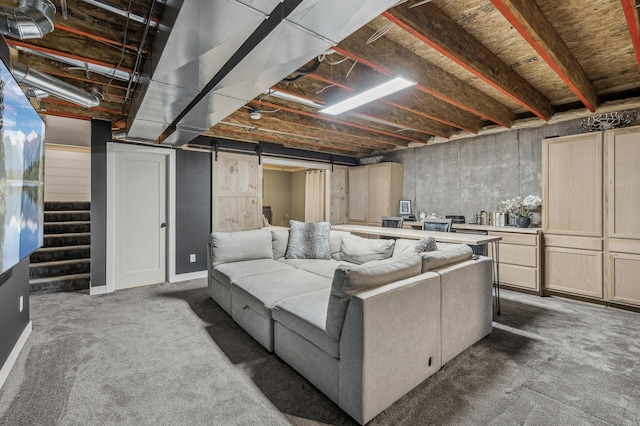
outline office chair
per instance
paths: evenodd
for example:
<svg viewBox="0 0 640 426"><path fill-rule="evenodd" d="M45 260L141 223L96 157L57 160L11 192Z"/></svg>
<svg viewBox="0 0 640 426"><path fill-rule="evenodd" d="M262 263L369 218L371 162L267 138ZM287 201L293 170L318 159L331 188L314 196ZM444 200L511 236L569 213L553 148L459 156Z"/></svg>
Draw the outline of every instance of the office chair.
<svg viewBox="0 0 640 426"><path fill-rule="evenodd" d="M423 226L423 230L428 230L440 232L451 232L452 219L425 219Z"/></svg>
<svg viewBox="0 0 640 426"><path fill-rule="evenodd" d="M388 217L384 216L382 217L381 226L384 227L402 229L404 219L401 217ZM385 236L382 235L378 237L381 239L396 239L395 237Z"/></svg>

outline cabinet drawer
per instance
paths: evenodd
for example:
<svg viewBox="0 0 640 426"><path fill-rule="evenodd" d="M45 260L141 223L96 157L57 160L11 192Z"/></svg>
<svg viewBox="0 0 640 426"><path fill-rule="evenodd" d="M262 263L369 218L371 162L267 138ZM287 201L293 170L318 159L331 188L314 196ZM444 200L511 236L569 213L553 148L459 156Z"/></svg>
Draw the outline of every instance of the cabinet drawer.
<svg viewBox="0 0 640 426"><path fill-rule="evenodd" d="M609 241L609 252L616 252L636 254L640 254L640 240L624 239L617 239L611 238Z"/></svg>
<svg viewBox="0 0 640 426"><path fill-rule="evenodd" d="M556 290L581 295L599 298L603 298L603 280L602 263L603 257L601 252L551 247L545 249L546 258L545 260L546 270L545 287L552 290Z"/></svg>
<svg viewBox="0 0 640 426"><path fill-rule="evenodd" d="M537 267L537 247L533 246L527 246L507 244L500 243L499 248L499 258L500 264L508 264L531 267ZM492 253L493 246L490 245L489 256L493 258L493 251Z"/></svg>
<svg viewBox="0 0 640 426"><path fill-rule="evenodd" d="M537 245L537 235L500 232L495 232L491 231L487 234L494 236L498 236L502 237L501 244L513 244L534 246Z"/></svg>
<svg viewBox="0 0 640 426"><path fill-rule="evenodd" d="M609 257L609 285L610 299L614 301L636 305L640 305L640 280L637 278L640 277L640 256L627 254L612 253Z"/></svg>
<svg viewBox="0 0 640 426"><path fill-rule="evenodd" d="M549 247L549 246L569 248L589 250L602 251L603 249L603 243L602 239L596 238L582 237L568 236L564 235L544 234L545 246Z"/></svg>
<svg viewBox="0 0 640 426"><path fill-rule="evenodd" d="M518 286L537 291L538 289L537 269L500 263L500 281L502 284Z"/></svg>

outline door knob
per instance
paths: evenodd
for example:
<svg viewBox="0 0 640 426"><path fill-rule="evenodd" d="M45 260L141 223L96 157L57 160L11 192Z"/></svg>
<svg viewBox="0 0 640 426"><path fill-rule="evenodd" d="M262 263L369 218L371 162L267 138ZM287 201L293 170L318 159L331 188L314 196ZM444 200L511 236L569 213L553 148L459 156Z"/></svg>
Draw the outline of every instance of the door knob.
<svg viewBox="0 0 640 426"><path fill-rule="evenodd" d="M160 228L165 228L167 226L166 223L163 222L160 226Z"/></svg>

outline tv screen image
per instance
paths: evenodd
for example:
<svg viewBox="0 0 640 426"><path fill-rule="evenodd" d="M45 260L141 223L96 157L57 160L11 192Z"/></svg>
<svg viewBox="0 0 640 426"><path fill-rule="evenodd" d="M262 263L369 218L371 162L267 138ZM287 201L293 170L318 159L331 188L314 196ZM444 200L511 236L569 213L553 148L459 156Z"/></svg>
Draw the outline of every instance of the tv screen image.
<svg viewBox="0 0 640 426"><path fill-rule="evenodd" d="M4 273L43 244L44 194L44 137L45 125L5 65L0 60L0 274Z"/></svg>

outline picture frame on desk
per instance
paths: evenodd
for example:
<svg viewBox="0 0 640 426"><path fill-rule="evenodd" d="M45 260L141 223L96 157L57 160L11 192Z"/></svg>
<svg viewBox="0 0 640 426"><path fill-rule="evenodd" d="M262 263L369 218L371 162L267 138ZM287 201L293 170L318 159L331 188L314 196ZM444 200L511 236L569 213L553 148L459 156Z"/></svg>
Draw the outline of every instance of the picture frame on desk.
<svg viewBox="0 0 640 426"><path fill-rule="evenodd" d="M412 214L411 205L411 200L400 200L399 205L399 216L407 216Z"/></svg>

